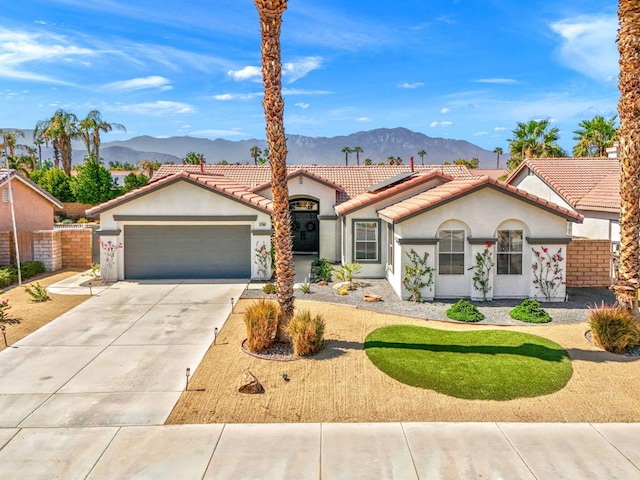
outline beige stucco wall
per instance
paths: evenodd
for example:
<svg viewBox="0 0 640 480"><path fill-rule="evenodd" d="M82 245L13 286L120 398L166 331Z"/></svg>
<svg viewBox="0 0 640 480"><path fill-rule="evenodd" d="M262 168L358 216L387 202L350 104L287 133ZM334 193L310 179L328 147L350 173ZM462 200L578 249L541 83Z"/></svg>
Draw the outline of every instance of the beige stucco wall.
<svg viewBox="0 0 640 480"><path fill-rule="evenodd" d="M110 240L115 244L123 243L123 247L117 251L115 261L116 267L108 280L124 279L124 230L127 225L249 225L252 230L262 231L271 229L270 214L185 181L181 181L157 190L104 212L100 215L101 231L120 231L119 235L102 235L101 239L106 242ZM255 249L264 243L269 246L269 236L252 234L251 243L252 248L251 257L252 278L258 279L256 259ZM257 216L256 221L240 220L211 220L189 219L197 216ZM113 216L126 215L147 216L147 219L123 220L115 220ZM169 221L152 218L157 215L179 217ZM101 264L106 262L105 252L101 252ZM266 277L270 277L270 270Z"/></svg>
<svg viewBox="0 0 640 480"><path fill-rule="evenodd" d="M41 195L29 187L19 180L13 179L11 182L14 204L17 231L28 231L53 230L54 207L52 203L47 200ZM0 197L0 231L8 231L12 230L12 221L10 203L1 201L3 197ZM8 189L6 183L1 190Z"/></svg>
<svg viewBox="0 0 640 480"><path fill-rule="evenodd" d="M484 238L494 238L498 229L523 229L525 237L566 238L566 220L542 209L490 188L485 189L446 204L400 223L395 226L395 234L399 239L436 238L440 229L461 229L465 231L465 270L463 275L441 275L437 274L438 264L437 247L408 245L402 246L403 252L412 248L420 253L428 250L436 272L434 276L435 297L478 297L479 293L473 289L473 273L467 269L474 264L475 254L484 249L484 245L470 245L467 237ZM488 296L502 298L535 296L540 293L533 286L531 271L532 255L531 246L525 241L523 248L523 275L496 275L494 266L492 276L492 289ZM387 275L395 291L402 292L402 297L406 299L407 293L401 286L401 274L392 276ZM564 299L565 290L563 285L557 290L557 299ZM496 259L495 244L492 249L494 264ZM565 259L566 257L566 245L562 245ZM406 262L406 256L401 254L402 262ZM551 246L557 250L560 246ZM396 251L401 246L396 244Z"/></svg>

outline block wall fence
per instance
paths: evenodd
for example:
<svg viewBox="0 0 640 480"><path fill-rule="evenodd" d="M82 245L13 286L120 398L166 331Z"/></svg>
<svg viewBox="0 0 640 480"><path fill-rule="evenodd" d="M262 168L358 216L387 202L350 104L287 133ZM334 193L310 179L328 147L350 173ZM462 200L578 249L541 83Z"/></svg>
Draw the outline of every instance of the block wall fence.
<svg viewBox="0 0 640 480"><path fill-rule="evenodd" d="M568 287L609 287L612 283L612 246L610 240L574 239L567 247L567 260L566 283Z"/></svg>

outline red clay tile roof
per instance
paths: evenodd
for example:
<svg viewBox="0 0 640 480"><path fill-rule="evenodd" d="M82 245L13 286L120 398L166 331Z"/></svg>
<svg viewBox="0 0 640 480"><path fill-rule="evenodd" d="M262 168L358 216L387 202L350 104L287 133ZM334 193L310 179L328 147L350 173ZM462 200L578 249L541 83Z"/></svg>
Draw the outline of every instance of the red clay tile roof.
<svg viewBox="0 0 640 480"><path fill-rule="evenodd" d="M287 178L290 180L299 176L305 176L330 187L335 189L337 191L344 191L342 186L332 182L309 171L305 168L299 168L295 170L288 169L288 173ZM252 188L252 191L259 191L270 187L271 182L270 180L267 182Z"/></svg>
<svg viewBox="0 0 640 480"><path fill-rule="evenodd" d="M570 205L576 209L617 213L620 209L621 201L619 191L620 168L618 159L602 157L595 158L587 157L583 158L538 158L526 159L509 177L505 182L510 183L525 169L529 168Z"/></svg>
<svg viewBox="0 0 640 480"><path fill-rule="evenodd" d="M584 217L580 214L554 204L529 193L507 184L485 176L477 178L454 180L382 209L377 213L395 223L405 220L425 211L461 197L483 188L492 188L544 209L572 221L581 222Z"/></svg>
<svg viewBox="0 0 640 480"><path fill-rule="evenodd" d="M446 182L454 180L453 176L444 174L437 170L429 172L419 172L399 182L375 191L366 191L358 195L335 207L335 210L338 215L342 215L364 207L393 196L428 182L429 181L438 178Z"/></svg>
<svg viewBox="0 0 640 480"><path fill-rule="evenodd" d="M155 178L144 186L104 203L87 210L87 215L95 215L102 212L163 187L181 180L187 181L222 194L227 197L269 213L273 212L272 201L253 192L247 186L242 185L231 179L222 175L196 172L196 173L183 171L166 176Z"/></svg>
<svg viewBox="0 0 640 480"><path fill-rule="evenodd" d="M289 165L288 170L290 175L299 170L330 183L339 187L338 203L343 202L365 191L370 186L411 170L409 165L334 166L322 165L311 165L305 166ZM270 166L240 165L204 165L204 172L224 175L252 189L269 183L271 179ZM428 172L436 170L456 178L474 178L466 167L458 165L421 165L413 167L416 172ZM183 171L200 172L200 165L163 165L154 175L153 179Z"/></svg>

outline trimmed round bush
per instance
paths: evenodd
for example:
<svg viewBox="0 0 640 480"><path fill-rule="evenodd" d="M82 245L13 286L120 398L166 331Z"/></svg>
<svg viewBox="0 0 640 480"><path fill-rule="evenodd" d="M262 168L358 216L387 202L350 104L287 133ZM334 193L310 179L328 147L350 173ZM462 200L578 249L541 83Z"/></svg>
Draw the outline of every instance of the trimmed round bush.
<svg viewBox="0 0 640 480"><path fill-rule="evenodd" d="M551 317L541 306L540 302L533 299L526 299L511 310L508 315L517 320L530 323L547 323L551 321Z"/></svg>
<svg viewBox="0 0 640 480"><path fill-rule="evenodd" d="M448 318L455 320L469 322L477 322L485 319L484 315L480 312L476 306L467 300L461 299L444 312Z"/></svg>

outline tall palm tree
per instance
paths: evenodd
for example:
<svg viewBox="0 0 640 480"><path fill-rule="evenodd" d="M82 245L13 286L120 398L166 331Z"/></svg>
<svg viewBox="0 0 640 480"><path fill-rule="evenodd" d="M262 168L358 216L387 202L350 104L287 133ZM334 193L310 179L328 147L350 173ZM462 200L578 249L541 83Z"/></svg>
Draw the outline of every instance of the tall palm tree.
<svg viewBox="0 0 640 480"><path fill-rule="evenodd" d="M250 150L252 159L253 158L255 166L256 165L258 165L258 159L262 153L261 149L257 146L253 146Z"/></svg>
<svg viewBox="0 0 640 480"><path fill-rule="evenodd" d="M590 120L584 120L579 123L579 129L573 132L576 136L572 138L578 142L573 148L573 155L576 157L588 157L592 156L603 157L607 156L607 148L612 147L618 137L618 133L615 124L617 117L615 115L608 119L601 115L597 115Z"/></svg>
<svg viewBox="0 0 640 480"><path fill-rule="evenodd" d="M514 137L509 140L510 159L508 163L508 168L512 170L518 166L525 158L556 157L566 156L563 150L557 143L559 136L559 129L556 127L550 129L550 123L548 119L543 120L532 120L526 123L517 122L517 128L512 131Z"/></svg>
<svg viewBox="0 0 640 480"><path fill-rule="evenodd" d="M95 154L96 159L100 160L99 151L101 143L100 132L108 133L114 130L126 131L126 129L123 125L116 123L109 123L103 119L101 113L97 110L91 110L86 117L79 122L79 130L80 134L84 140L87 151L87 154Z"/></svg>
<svg viewBox="0 0 640 480"><path fill-rule="evenodd" d="M352 153L353 151L350 147L346 146L342 150L341 149L342 153L345 153L345 166L348 166L348 157L349 153Z"/></svg>
<svg viewBox="0 0 640 480"><path fill-rule="evenodd" d="M499 165L500 155L502 155L504 153L502 148L500 147L496 147L493 151L493 153L496 153L497 157L496 169L500 168L499 167Z"/></svg>
<svg viewBox="0 0 640 480"><path fill-rule="evenodd" d="M637 0L619 0L618 14L619 18L618 43L620 72L619 77L620 98L618 105L618 112L620 120L619 134L621 175L620 182L621 207L620 224L621 236L619 266L619 279L613 287L619 304L634 314L638 315L638 305L637 292L640 279L640 199L638 189L640 182L640 101L640 92L638 88L638 80L640 76L640 5Z"/></svg>
<svg viewBox="0 0 640 480"><path fill-rule="evenodd" d="M274 210L272 218L274 230L275 265L278 303L279 307L278 326L276 336L280 341L287 341L285 328L294 314L294 277L295 273L293 261L291 225L287 179L287 167L286 162L287 150L284 126L284 101L282 97L282 69L280 39L282 16L287 7L287 0L254 0L259 14L261 29L262 72L264 87L263 105L266 119L266 134L270 156L272 197Z"/></svg>
<svg viewBox="0 0 640 480"><path fill-rule="evenodd" d="M51 141L54 149L54 159L56 167L60 166L58 161L62 160L62 168L67 175L71 175L72 157L72 140L79 137L79 130L78 119L76 115L63 109L58 109L51 118L37 123L34 132L34 138L42 137L46 142Z"/></svg>
<svg viewBox="0 0 640 480"><path fill-rule="evenodd" d="M427 154L426 150L422 149L418 152L417 151L417 155L421 157L421 165L424 165L424 157L428 155Z"/></svg>
<svg viewBox="0 0 640 480"><path fill-rule="evenodd" d="M359 154L362 153L363 153L363 149L359 146L355 146L351 151L356 153L357 165L359 165Z"/></svg>

